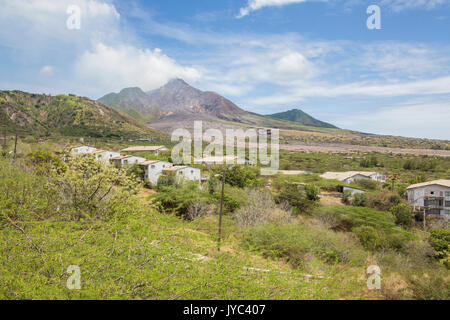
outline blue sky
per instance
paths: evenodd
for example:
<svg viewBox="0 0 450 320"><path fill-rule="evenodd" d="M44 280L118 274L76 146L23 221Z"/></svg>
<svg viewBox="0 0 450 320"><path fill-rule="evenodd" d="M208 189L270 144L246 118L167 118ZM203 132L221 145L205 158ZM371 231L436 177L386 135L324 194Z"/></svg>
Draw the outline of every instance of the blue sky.
<svg viewBox="0 0 450 320"><path fill-rule="evenodd" d="M110 92L116 92L125 87L137 86L146 91L160 87L172 78L178 77L203 90L215 91L247 110L265 114L300 108L318 118L344 128L374 133L431 138L450 139L450 0L188 0L117 1L109 0L0 0L0 89L16 89L40 93L72 93L96 99ZM381 8L381 30L369 30L366 25L368 6L374 4ZM69 30L66 25L69 5L76 5L80 7L81 29Z"/></svg>

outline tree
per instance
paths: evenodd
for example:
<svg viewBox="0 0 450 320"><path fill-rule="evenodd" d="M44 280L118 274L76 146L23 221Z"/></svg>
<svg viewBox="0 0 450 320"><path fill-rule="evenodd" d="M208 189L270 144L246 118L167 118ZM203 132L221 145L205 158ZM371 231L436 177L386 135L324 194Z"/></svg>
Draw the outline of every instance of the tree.
<svg viewBox="0 0 450 320"><path fill-rule="evenodd" d="M410 205L404 204L398 204L390 209L390 211L393 215L395 219L395 223L400 226L407 228L411 228L414 224L414 213Z"/></svg>
<svg viewBox="0 0 450 320"><path fill-rule="evenodd" d="M115 213L120 206L128 202L131 196L136 194L138 190L139 181L125 172L110 165L106 166L103 163L96 161L93 155L85 155L70 158L67 163L67 169L62 173L57 170L53 170L48 183L47 187L58 196L61 204L60 211L74 219L78 220L84 217L91 218L96 217L100 217L104 218Z"/></svg>

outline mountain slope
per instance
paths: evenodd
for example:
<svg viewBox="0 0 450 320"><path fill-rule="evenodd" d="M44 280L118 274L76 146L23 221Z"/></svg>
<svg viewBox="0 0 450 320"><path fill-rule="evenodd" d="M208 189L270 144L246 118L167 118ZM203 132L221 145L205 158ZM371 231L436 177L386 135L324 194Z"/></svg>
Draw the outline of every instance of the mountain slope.
<svg viewBox="0 0 450 320"><path fill-rule="evenodd" d="M168 117L174 121L179 118L184 119L195 117L198 119L219 119L240 122L240 117L246 114L246 112L227 99L213 92L204 92L191 86L181 79L175 79L170 81L161 88L144 93L140 88L130 88L122 90L119 94L113 93L109 94L99 99L98 101L128 114L140 121L151 122L155 120L164 119Z"/></svg>
<svg viewBox="0 0 450 320"><path fill-rule="evenodd" d="M137 137L162 136L159 132L148 128L129 116L112 108L87 98L70 95L62 95L52 96L15 91L0 91L0 125L11 131L16 131L22 133L40 135L49 135L58 134L68 136L115 137Z"/></svg>
<svg viewBox="0 0 450 320"><path fill-rule="evenodd" d="M294 122L298 123L302 125L309 126L324 128L338 128L333 125L316 119L301 110L297 109L293 109L288 111L274 114L270 115L267 115L267 117L272 118Z"/></svg>
<svg viewBox="0 0 450 320"><path fill-rule="evenodd" d="M144 123L157 119L164 114L158 107L153 105L152 101L148 95L139 88L135 87L133 88L126 88L117 93L111 93L99 99L98 102L102 103L128 114L135 119Z"/></svg>

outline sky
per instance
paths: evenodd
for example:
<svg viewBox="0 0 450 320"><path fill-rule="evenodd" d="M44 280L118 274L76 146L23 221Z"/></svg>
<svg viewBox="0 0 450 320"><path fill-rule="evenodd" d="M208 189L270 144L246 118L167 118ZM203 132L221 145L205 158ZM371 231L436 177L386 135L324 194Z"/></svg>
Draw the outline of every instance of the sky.
<svg viewBox="0 0 450 320"><path fill-rule="evenodd" d="M181 78L201 90L218 92L247 111L268 114L299 108L321 120L349 129L370 133L450 140L450 0L188 0L153 0L149 1L127 0L0 0L0 90L22 90L27 92L52 94L71 93L95 99L127 87L139 87L145 91L157 89L173 78ZM373 5L379 6L380 29L368 29L367 19L371 23L374 11L367 9Z"/></svg>

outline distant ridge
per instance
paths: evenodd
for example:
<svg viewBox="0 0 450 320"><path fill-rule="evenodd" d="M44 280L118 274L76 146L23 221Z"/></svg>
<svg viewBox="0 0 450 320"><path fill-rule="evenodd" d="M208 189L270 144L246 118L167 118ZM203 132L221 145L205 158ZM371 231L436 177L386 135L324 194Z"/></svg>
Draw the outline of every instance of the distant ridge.
<svg viewBox="0 0 450 320"><path fill-rule="evenodd" d="M284 120L288 121L295 122L302 125L323 128L332 128L337 129L337 127L333 125L316 119L299 109L293 109L288 111L274 114L265 116L267 117L280 120Z"/></svg>

